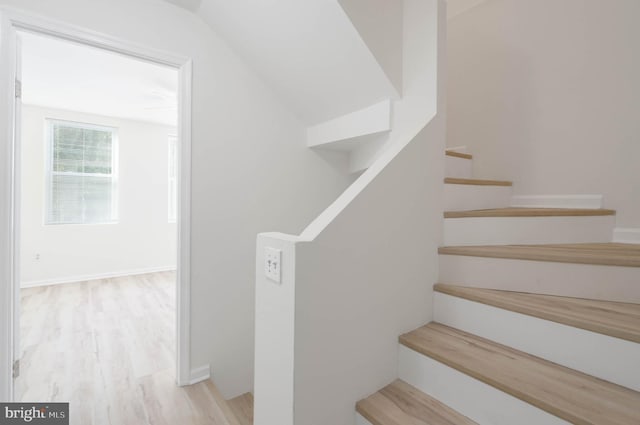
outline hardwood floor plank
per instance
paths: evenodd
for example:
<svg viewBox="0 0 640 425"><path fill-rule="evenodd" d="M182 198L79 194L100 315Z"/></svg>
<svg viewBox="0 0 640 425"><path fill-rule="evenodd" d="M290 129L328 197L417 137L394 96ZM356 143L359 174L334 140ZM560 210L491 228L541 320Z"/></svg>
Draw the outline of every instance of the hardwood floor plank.
<svg viewBox="0 0 640 425"><path fill-rule="evenodd" d="M439 253L445 255L455 255L527 260L587 264L634 267L640 267L640 245L636 244L608 243L587 243L585 244L526 245L471 246L453 246L439 248Z"/></svg>
<svg viewBox="0 0 640 425"><path fill-rule="evenodd" d="M580 209L558 208L512 208L487 209L483 210L457 211L448 211L444 213L444 218L464 218L487 217L551 217L574 216L602 216L615 215L617 211L606 209Z"/></svg>
<svg viewBox="0 0 640 425"><path fill-rule="evenodd" d="M70 402L70 423L74 425L176 425L239 425L234 418L227 419L226 404L212 382L202 382L188 387L177 387L175 383L174 364L175 360L175 272L163 272L144 275L23 289L21 293L21 375L16 381L17 399L26 401L43 402L51 401Z"/></svg>
<svg viewBox="0 0 640 425"><path fill-rule="evenodd" d="M401 380L397 380L376 393L357 403L355 410L374 425L476 425L476 423L414 387Z"/></svg>
<svg viewBox="0 0 640 425"><path fill-rule="evenodd" d="M486 186L512 186L512 182L508 181L478 179L458 178L448 177L444 179L444 183L447 184L475 185Z"/></svg>
<svg viewBox="0 0 640 425"><path fill-rule="evenodd" d="M460 158L465 159L471 159L473 158L471 154L469 154L453 151L445 151L445 155L448 156Z"/></svg>
<svg viewBox="0 0 640 425"><path fill-rule="evenodd" d="M228 403L231 409L240 423L240 425L253 425L253 406L254 402L252 393L249 392L234 398L228 401Z"/></svg>
<svg viewBox="0 0 640 425"><path fill-rule="evenodd" d="M524 401L574 424L585 425L637 425L640 421L640 393L555 364L479 337L436 323L432 323L400 337L400 342L406 346Z"/></svg>

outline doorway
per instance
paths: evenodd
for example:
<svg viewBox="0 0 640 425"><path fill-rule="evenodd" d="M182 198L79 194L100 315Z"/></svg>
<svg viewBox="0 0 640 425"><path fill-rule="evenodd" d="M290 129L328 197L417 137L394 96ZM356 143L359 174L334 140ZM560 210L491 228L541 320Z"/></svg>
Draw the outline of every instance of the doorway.
<svg viewBox="0 0 640 425"><path fill-rule="evenodd" d="M21 97L24 92L21 80L22 47L20 41L20 33L30 37L45 37L56 42L63 42L94 49L141 63L172 69L177 75L177 126L172 137L167 137L163 144L165 153L170 156L172 140L180 140L173 147L176 160L173 191L175 195L174 213L177 254L175 258L175 370L173 377L178 385L189 384L190 376L189 355L189 313L190 157L190 85L191 63L188 59L176 57L77 29L19 14L4 13L1 20L2 62L2 88L8 94L7 101L0 110L0 126L7 137L1 142L3 151L2 166L8 172L0 176L0 218L6 242L0 249L2 269L1 279L3 324L0 330L0 361L0 400L17 400L13 376L20 376L20 284L25 282L20 273L29 262L42 262L44 255L38 250L25 250L21 221L24 210L21 200L25 183L23 165L24 148L20 122L24 117ZM118 157L118 126L103 125L92 119L79 120L73 116L55 116L43 122L46 129L44 156L49 167L43 169L45 185L43 225L83 226L87 220L108 222L119 219L117 164L112 160ZM79 171L66 169L60 162L51 167L51 149L64 145L64 134L72 139L78 135L94 142L85 143L85 155L98 159L81 171L82 176L67 174ZM82 277L83 272L52 274L42 279L32 276L31 283L58 283L70 277ZM70 197L61 192L60 188L74 188L78 192L79 179L84 179L83 187L91 186L92 197L87 195ZM148 281L164 277L160 274L139 278ZM72 204L83 196L86 203L81 207ZM99 271L85 273L85 277L101 277ZM47 251L49 259L57 253L54 249ZM144 267L132 267L123 269L143 271ZM97 171L96 175L87 176L85 171ZM96 154L95 149L99 144L102 153ZM167 211L166 220L171 221L171 212ZM54 116L49 109L45 115ZM56 145L54 134L60 139ZM108 279L106 271L101 278ZM38 267L42 271L51 267ZM165 175L169 183L172 177ZM49 266L57 266L55 260ZM170 199L169 190L165 199Z"/></svg>

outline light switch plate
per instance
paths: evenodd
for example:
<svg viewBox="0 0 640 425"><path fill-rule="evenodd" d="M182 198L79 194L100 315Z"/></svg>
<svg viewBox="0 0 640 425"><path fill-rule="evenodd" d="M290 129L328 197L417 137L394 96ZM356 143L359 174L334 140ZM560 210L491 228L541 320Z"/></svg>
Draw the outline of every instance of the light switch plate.
<svg viewBox="0 0 640 425"><path fill-rule="evenodd" d="M270 279L277 283L281 283L281 250L270 247L265 247L265 253L264 257L265 259L264 268L265 272L265 276Z"/></svg>

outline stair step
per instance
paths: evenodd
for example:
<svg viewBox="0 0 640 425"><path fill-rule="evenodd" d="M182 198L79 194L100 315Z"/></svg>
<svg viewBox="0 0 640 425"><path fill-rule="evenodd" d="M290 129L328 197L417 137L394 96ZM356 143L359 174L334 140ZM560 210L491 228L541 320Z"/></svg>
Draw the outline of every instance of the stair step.
<svg viewBox="0 0 640 425"><path fill-rule="evenodd" d="M469 154L453 151L445 151L445 155L448 156L471 160L474 157L470 154Z"/></svg>
<svg viewBox="0 0 640 425"><path fill-rule="evenodd" d="M564 297L549 297L560 300L557 305L545 303L541 306L519 302L514 305L511 295L530 295L508 291L495 291L503 293L505 297L493 298L484 303L485 297L464 298L459 288L468 296L470 287L438 286L433 298L433 321L495 342L549 361L640 392L640 370L637 366L640 355L640 343L602 333L614 329L616 335L637 333L639 326L634 332L632 324L620 317L623 313L616 311L604 318L597 307L575 313L574 301L583 301L600 306L615 304L624 312L629 311L629 321L638 321L637 314L640 306L626 303L603 303ZM565 301L571 305L564 306Z"/></svg>
<svg viewBox="0 0 640 425"><path fill-rule="evenodd" d="M439 281L469 287L484 288L578 298L640 304L640 267L626 267L592 264L546 261L538 261L504 258L498 258L464 255L443 255L439 256Z"/></svg>
<svg viewBox="0 0 640 425"><path fill-rule="evenodd" d="M436 323L431 323L400 337L400 342L407 347L558 417L575 424L593 425L600 424L637 425L640 421L640 393L544 360L473 335Z"/></svg>
<svg viewBox="0 0 640 425"><path fill-rule="evenodd" d="M539 318L634 342L640 343L640 305L635 304L544 295L507 291L465 287L446 284L435 284L434 289L438 292Z"/></svg>
<svg viewBox="0 0 640 425"><path fill-rule="evenodd" d="M523 208L512 207L505 208L463 211L448 211L444 213L444 218L465 218L488 217L556 217L579 216L602 216L615 215L617 211L606 209L578 209L556 208Z"/></svg>
<svg viewBox="0 0 640 425"><path fill-rule="evenodd" d="M459 178L448 177L444 179L444 184L470 185L485 186L512 186L512 182L508 181L478 179Z"/></svg>
<svg viewBox="0 0 640 425"><path fill-rule="evenodd" d="M640 267L640 245L636 244L610 243L587 243L583 244L521 245L485 246L449 246L439 248L439 253L445 255L452 255L526 260L613 266Z"/></svg>
<svg viewBox="0 0 640 425"><path fill-rule="evenodd" d="M374 425L449 425L453 424L464 425L475 425L476 423L435 399L429 396L412 386L401 380L397 380L376 393L356 403L356 411Z"/></svg>
<svg viewBox="0 0 640 425"><path fill-rule="evenodd" d="M252 393L248 392L232 399L228 401L229 406L241 425L253 425L253 408L254 402Z"/></svg>

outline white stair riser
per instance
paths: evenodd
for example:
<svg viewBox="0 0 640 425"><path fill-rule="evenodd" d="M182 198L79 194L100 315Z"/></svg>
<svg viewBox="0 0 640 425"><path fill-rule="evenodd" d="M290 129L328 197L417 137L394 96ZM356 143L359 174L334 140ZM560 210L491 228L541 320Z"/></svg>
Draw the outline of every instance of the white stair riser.
<svg viewBox="0 0 640 425"><path fill-rule="evenodd" d="M458 157L446 156L445 159L445 177L464 178L472 178L472 160Z"/></svg>
<svg viewBox="0 0 640 425"><path fill-rule="evenodd" d="M497 208L504 208L509 206L512 191L510 186L491 186L473 185L445 184L444 193L444 205L445 211L454 211Z"/></svg>
<svg viewBox="0 0 640 425"><path fill-rule="evenodd" d="M640 303L640 268L564 263L450 255L441 255L439 259L440 282L473 287L495 289L612 301Z"/></svg>
<svg viewBox="0 0 640 425"><path fill-rule="evenodd" d="M480 303L436 292L434 296L434 321L462 330L550 361L635 390L640 392L640 370L637 366L640 358L640 344L506 310Z"/></svg>
<svg viewBox="0 0 640 425"><path fill-rule="evenodd" d="M450 218L444 220L444 244L448 246L473 245L543 244L566 243L610 242L615 222L615 216L578 216L574 217L510 217Z"/></svg>
<svg viewBox="0 0 640 425"><path fill-rule="evenodd" d="M569 423L482 382L404 346L400 344L399 353L399 378L403 380L480 424L503 425L554 425L567 424Z"/></svg>

